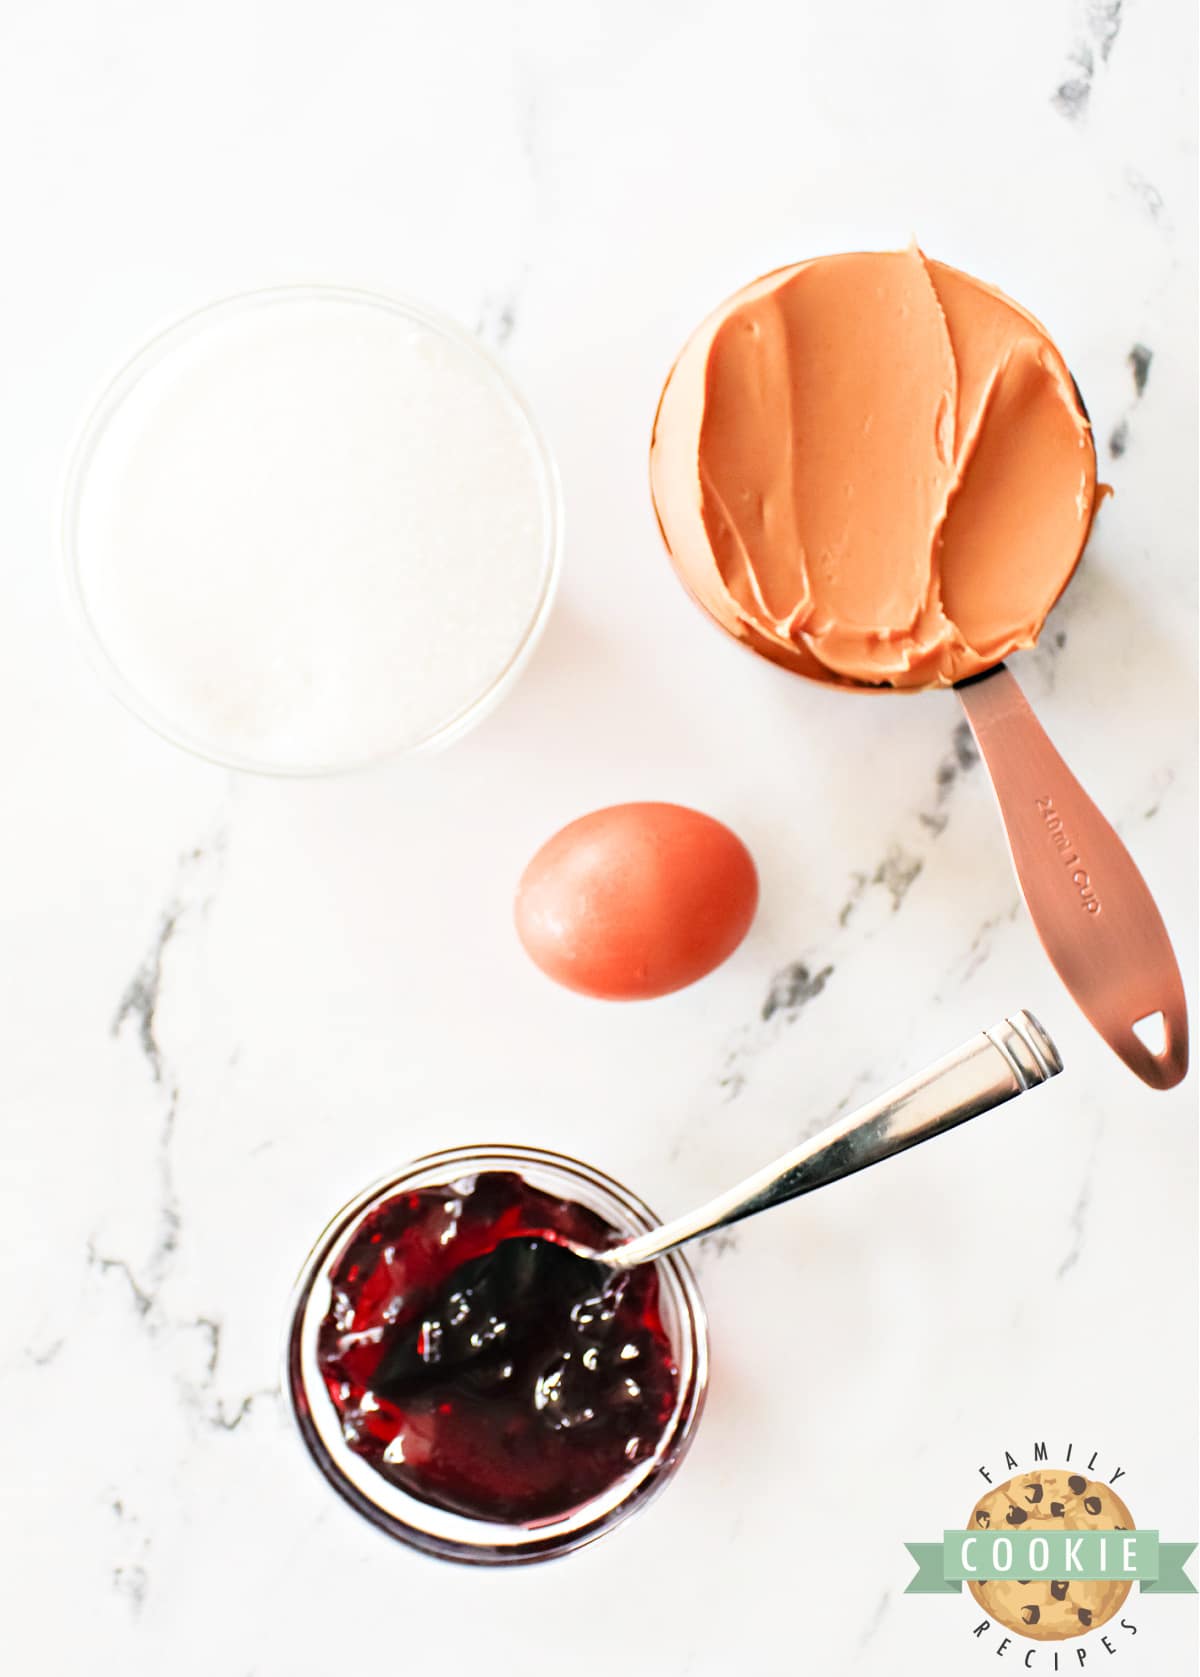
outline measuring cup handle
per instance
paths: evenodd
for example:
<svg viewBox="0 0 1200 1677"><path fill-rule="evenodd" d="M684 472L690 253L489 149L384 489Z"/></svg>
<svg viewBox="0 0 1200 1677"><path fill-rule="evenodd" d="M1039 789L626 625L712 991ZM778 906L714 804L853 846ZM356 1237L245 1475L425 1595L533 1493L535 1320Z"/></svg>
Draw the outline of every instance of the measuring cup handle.
<svg viewBox="0 0 1200 1677"><path fill-rule="evenodd" d="M1149 889L1124 845L1057 753L1008 670L1003 665L956 688L994 787L1021 891L1042 944L1061 979L1093 1026L1130 1069L1155 1089L1168 1089L1184 1078L1188 1062L1188 1027L1183 983L1166 928ZM1132 1028L1158 1014L1163 1018L1163 1046L1156 1054Z"/></svg>

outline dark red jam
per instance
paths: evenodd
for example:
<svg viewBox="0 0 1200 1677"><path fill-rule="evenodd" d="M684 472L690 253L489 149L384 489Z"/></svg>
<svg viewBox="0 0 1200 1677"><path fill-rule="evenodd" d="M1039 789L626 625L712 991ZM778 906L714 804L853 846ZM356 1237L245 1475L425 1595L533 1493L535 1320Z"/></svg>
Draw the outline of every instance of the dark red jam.
<svg viewBox="0 0 1200 1677"><path fill-rule="evenodd" d="M652 1265L618 1275L569 1252L554 1235L601 1250L618 1238L611 1226L584 1206L547 1195L510 1172L485 1172L450 1184L399 1194L370 1213L331 1274L332 1304L318 1335L318 1362L348 1444L385 1477L423 1501L475 1518L510 1523L559 1517L607 1490L653 1451L675 1404L678 1377L660 1310L658 1278Z"/></svg>

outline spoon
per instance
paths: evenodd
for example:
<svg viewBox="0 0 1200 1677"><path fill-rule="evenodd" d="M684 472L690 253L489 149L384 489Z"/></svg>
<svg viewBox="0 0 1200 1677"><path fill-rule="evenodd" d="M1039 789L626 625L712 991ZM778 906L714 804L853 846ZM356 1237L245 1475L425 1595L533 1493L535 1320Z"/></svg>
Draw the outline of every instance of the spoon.
<svg viewBox="0 0 1200 1677"><path fill-rule="evenodd" d="M1062 1070L1062 1062L1051 1038L1031 1014L1023 1010L975 1036L943 1058L819 1132L816 1136L705 1204L644 1234L602 1251L572 1243L571 1251L611 1270L626 1270L650 1261L686 1243L857 1172L934 1137L1048 1081Z"/></svg>
<svg viewBox="0 0 1200 1677"><path fill-rule="evenodd" d="M417 1320L390 1341L372 1379L375 1392L401 1403L471 1369L481 1378L507 1361L526 1324L538 1321L547 1311L570 1312L588 1301L601 1300L623 1272L650 1262L688 1242L838 1180L925 1141L1042 1084L1058 1074L1063 1066L1052 1040L1030 1013L1021 1011L976 1035L950 1054L826 1128L805 1143L701 1207L643 1234L602 1250L552 1235L512 1235L456 1269Z"/></svg>

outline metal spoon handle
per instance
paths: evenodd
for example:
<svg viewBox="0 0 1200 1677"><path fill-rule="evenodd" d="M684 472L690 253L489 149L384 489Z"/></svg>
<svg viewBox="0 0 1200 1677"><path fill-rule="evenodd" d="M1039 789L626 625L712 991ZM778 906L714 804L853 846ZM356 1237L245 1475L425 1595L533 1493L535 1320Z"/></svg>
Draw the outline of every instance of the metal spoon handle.
<svg viewBox="0 0 1200 1677"><path fill-rule="evenodd" d="M1051 1039L1030 1013L1022 1011L981 1033L913 1077L846 1116L788 1154L700 1208L599 1255L604 1263L623 1270L644 1263L678 1246L863 1169L946 1131L1047 1081L1061 1071L1062 1063Z"/></svg>

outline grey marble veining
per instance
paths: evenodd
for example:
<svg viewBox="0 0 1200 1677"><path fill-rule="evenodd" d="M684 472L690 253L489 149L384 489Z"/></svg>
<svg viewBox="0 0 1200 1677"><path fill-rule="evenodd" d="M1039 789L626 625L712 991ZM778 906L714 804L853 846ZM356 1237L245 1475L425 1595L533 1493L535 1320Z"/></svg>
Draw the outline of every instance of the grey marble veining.
<svg viewBox="0 0 1200 1677"><path fill-rule="evenodd" d="M1056 744L1124 836L1159 896L1190 981L1195 972L1194 88L1190 9L1105 0L1014 0L1007 8L771 5L415 8L370 1L346 14L215 0L200 20L137 0L118 16L62 0L5 24L0 120L12 158L0 200L14 249L0 321L7 476L0 670L9 704L2 981L3 1273L11 1313L0 1357L0 1473L20 1516L0 1540L18 1663L51 1676L328 1677L394 1648L400 1611L409 1661L442 1667L445 1624L486 1622L499 1677L550 1665L568 1645L579 1677L629 1669L708 1677L732 1667L955 1677L990 1668L963 1603L906 1599L906 1540L966 1515L975 1471L1016 1436L1092 1437L1127 1468L1131 1508L1167 1532L1194 1531L1195 1079L1167 1097L1144 1091L1095 1040L1045 961L1019 902L987 781L950 695L861 701L807 688L732 648L686 602L663 558L646 496L646 442L662 378L687 332L736 285L798 255L907 241L996 281L1047 321L1085 393L1112 498L1040 645L1013 666ZM496 716L443 756L310 785L239 779L185 758L131 721L98 687L66 633L47 522L71 433L104 374L151 329L224 291L317 277L412 294L462 321L512 367L559 457L569 525L562 595L531 668ZM296 1268L329 1213L376 1174L429 1147L505 1134L595 1159L669 1214L734 1180L1005 1012L1028 1005L1061 1045L1067 1073L1007 1111L697 1248L716 1354L708 1409L693 1455L660 1504L569 1563L497 1577L438 1566L391 1547L332 1499L291 1438L276 1384L283 1309ZM631 797L675 798L723 817L749 842L763 878L760 916L737 956L698 988L646 1007L606 1008L556 990L525 962L509 926L509 892L545 836L584 810ZM1194 1604L1158 1602L1121 1668L1188 1669Z"/></svg>

